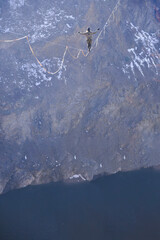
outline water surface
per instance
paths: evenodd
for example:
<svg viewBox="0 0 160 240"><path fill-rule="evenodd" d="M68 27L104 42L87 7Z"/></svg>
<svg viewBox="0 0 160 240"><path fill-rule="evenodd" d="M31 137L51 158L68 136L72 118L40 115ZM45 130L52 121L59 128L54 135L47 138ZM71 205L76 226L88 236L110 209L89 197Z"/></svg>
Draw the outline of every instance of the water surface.
<svg viewBox="0 0 160 240"><path fill-rule="evenodd" d="M13 191L0 196L0 240L91 240L160 240L160 173L151 169L125 173L120 173L110 176L101 177L89 183L71 185L62 183L57 183L31 187Z"/></svg>

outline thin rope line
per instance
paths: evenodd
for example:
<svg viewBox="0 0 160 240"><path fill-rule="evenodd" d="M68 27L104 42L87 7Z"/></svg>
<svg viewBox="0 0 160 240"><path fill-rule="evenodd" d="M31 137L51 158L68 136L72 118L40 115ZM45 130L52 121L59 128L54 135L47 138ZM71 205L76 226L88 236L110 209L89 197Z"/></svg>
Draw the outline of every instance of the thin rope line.
<svg viewBox="0 0 160 240"><path fill-rule="evenodd" d="M28 37L29 36L25 36L20 38L9 40L0 40L0 42L4 42L8 43L12 42L19 41Z"/></svg>
<svg viewBox="0 0 160 240"><path fill-rule="evenodd" d="M82 50L80 49L78 52L77 56L72 55L72 53L70 51L68 47L68 52L72 58L77 59L78 59L80 54Z"/></svg>
<svg viewBox="0 0 160 240"><path fill-rule="evenodd" d="M53 72L48 71L41 63L38 58L37 58L29 41L28 35L23 37L10 40L0 40L0 42L10 43L12 42L19 41L23 39L26 39L29 46L31 52L38 63L48 74L54 75L60 71L62 69L67 51L68 49L68 53L75 59L78 59L80 55L81 52L85 58L86 57L87 57L89 53L89 51L85 54L83 49L73 47L69 46L66 45L65 48L62 59L60 66L57 71ZM113 10L107 20L105 24L100 32L93 45L94 48L95 44L97 48L99 37L100 37L102 33L109 24L112 17L112 15L114 19L114 15L118 8L120 4L120 0L118 0L118 1L115 6ZM77 56L73 56L69 49L70 48L79 50ZM65 45L57 44L55 45L59 45L63 46Z"/></svg>
<svg viewBox="0 0 160 240"><path fill-rule="evenodd" d="M30 49L33 55L37 61L40 66L49 74L54 75L60 71L62 69L65 57L68 47L69 46L66 46L62 59L60 66L57 71L53 72L48 71L41 63L37 57L36 56L34 52L32 47L31 46L29 41L28 36L26 38Z"/></svg>
<svg viewBox="0 0 160 240"><path fill-rule="evenodd" d="M65 58L65 56L67 52L68 48L68 46L66 46L63 56L61 63L61 64L58 70L54 72L51 72L47 71L49 74L54 75L60 71L62 69Z"/></svg>
<svg viewBox="0 0 160 240"><path fill-rule="evenodd" d="M86 55L83 50L81 51L84 57L87 57L89 53L88 51Z"/></svg>
<svg viewBox="0 0 160 240"><path fill-rule="evenodd" d="M117 11L120 4L120 1L122 0L118 0L115 6L107 20L99 34L96 39L93 45L94 48L95 44L97 48L99 38L104 30L104 33L106 28L108 25L109 25L112 17L112 15L114 19L114 15L116 11Z"/></svg>

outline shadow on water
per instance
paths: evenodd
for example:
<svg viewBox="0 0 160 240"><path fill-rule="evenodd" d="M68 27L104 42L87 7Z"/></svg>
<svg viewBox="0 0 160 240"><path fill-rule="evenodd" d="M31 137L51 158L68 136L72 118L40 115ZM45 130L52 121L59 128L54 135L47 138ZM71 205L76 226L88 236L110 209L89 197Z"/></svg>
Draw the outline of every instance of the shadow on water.
<svg viewBox="0 0 160 240"><path fill-rule="evenodd" d="M89 183L70 185L62 183L58 183L24 188L25 189L16 190L0 196L0 240L62 240L96 240L147 240L160 240L160 173L151 169L143 170L125 173L120 173L110 176L101 177Z"/></svg>

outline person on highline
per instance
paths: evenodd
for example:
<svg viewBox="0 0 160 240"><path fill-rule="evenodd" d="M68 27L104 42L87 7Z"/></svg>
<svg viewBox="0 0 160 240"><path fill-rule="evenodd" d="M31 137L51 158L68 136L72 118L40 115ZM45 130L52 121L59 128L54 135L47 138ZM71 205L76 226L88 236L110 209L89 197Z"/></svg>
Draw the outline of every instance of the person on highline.
<svg viewBox="0 0 160 240"><path fill-rule="evenodd" d="M98 27L97 31L93 32L90 31L90 27L89 27L86 32L77 32L80 33L78 34L85 35L87 39L87 43L89 52L90 52L92 44L92 35L98 33L96 32L100 29Z"/></svg>

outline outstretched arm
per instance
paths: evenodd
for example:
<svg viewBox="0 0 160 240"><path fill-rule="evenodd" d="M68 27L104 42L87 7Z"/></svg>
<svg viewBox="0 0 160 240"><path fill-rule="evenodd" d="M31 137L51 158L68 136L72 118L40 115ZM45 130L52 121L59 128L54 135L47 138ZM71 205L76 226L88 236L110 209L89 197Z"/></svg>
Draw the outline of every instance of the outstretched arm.
<svg viewBox="0 0 160 240"><path fill-rule="evenodd" d="M100 29L98 27L97 31L93 32L92 33L92 34L96 34Z"/></svg>
<svg viewBox="0 0 160 240"><path fill-rule="evenodd" d="M84 32L77 32L82 35L86 35L88 33Z"/></svg>

